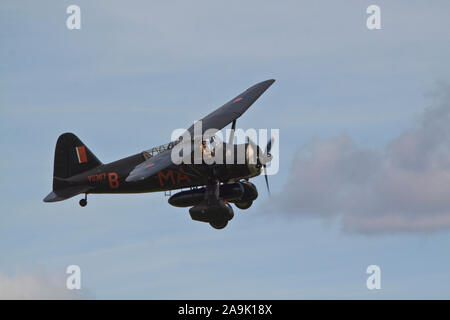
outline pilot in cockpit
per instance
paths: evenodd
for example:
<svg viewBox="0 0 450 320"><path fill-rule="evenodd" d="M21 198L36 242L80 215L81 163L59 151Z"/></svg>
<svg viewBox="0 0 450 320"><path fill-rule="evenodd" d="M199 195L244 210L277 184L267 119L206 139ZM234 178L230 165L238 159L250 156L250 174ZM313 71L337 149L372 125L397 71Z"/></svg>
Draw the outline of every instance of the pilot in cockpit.
<svg viewBox="0 0 450 320"><path fill-rule="evenodd" d="M207 144L206 140L202 140L202 143L201 148L204 159L206 157L213 157L214 155L214 149L211 149Z"/></svg>
<svg viewBox="0 0 450 320"><path fill-rule="evenodd" d="M202 143L201 148L203 156L210 157L211 155L211 150L207 145L205 140L202 140Z"/></svg>

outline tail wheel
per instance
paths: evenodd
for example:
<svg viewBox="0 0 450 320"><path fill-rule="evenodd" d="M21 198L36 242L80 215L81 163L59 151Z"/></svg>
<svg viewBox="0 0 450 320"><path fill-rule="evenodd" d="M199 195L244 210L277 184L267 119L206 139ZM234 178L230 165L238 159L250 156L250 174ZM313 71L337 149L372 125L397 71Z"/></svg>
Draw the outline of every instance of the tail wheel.
<svg viewBox="0 0 450 320"><path fill-rule="evenodd" d="M79 205L82 207L85 207L87 204L87 194L85 194L85 198L84 198L79 201Z"/></svg>

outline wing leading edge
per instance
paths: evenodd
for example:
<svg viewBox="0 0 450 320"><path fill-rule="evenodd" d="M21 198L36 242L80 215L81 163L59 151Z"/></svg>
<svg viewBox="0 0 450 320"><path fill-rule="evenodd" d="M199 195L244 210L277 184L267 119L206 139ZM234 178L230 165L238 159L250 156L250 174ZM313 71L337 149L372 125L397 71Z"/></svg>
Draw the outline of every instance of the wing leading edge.
<svg viewBox="0 0 450 320"><path fill-rule="evenodd" d="M275 82L274 78L259 83L249 88L222 106L201 119L202 123L202 134L204 134L206 130L213 129L220 130L238 118ZM194 135L194 124L188 130L192 138Z"/></svg>

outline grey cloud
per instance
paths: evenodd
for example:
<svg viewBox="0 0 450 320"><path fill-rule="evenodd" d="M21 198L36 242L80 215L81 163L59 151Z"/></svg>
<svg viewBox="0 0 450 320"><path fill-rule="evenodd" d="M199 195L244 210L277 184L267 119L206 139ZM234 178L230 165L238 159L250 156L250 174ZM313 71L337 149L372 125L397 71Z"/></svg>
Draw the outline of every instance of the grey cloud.
<svg viewBox="0 0 450 320"><path fill-rule="evenodd" d="M333 218L341 221L343 230L364 233L413 232L429 232L450 228L450 91L448 86L442 86L439 95L437 92L433 105L425 110L414 126L391 141L382 152L366 149L356 144L351 137L345 135L325 140L318 139L310 141L297 152L294 159L289 180L282 193L274 198L269 206L278 213L283 211L292 216L318 216L326 219Z"/></svg>

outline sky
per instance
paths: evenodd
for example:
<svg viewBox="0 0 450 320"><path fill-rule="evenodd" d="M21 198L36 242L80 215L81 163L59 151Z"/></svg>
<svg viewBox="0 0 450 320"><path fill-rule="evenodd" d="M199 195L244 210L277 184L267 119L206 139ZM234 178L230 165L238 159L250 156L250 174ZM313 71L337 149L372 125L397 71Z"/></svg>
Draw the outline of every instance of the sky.
<svg viewBox="0 0 450 320"><path fill-rule="evenodd" d="M450 118L450 29L448 1L279 1L275 2L245 1L26 1L3 0L0 4L0 172L0 298L115 299L444 299L450 298L450 148L448 122ZM269 198L262 176L252 179L259 191L259 198L248 211L235 210L235 217L224 230L214 230L207 224L192 221L186 209L171 207L163 193L130 195L90 195L87 208L78 206L80 196L58 203L45 203L41 200L51 191L54 147L60 133L74 132L104 164L168 142L174 129L185 128L257 82L273 78L277 81L237 122L239 128L280 129L280 172L269 177L272 194ZM66 290L66 267L77 264L81 269L81 290ZM74 4L81 8L81 30L69 30L66 26L67 6ZM381 8L381 30L368 30L366 8L373 3ZM381 290L368 290L366 268L377 264L381 270Z"/></svg>

